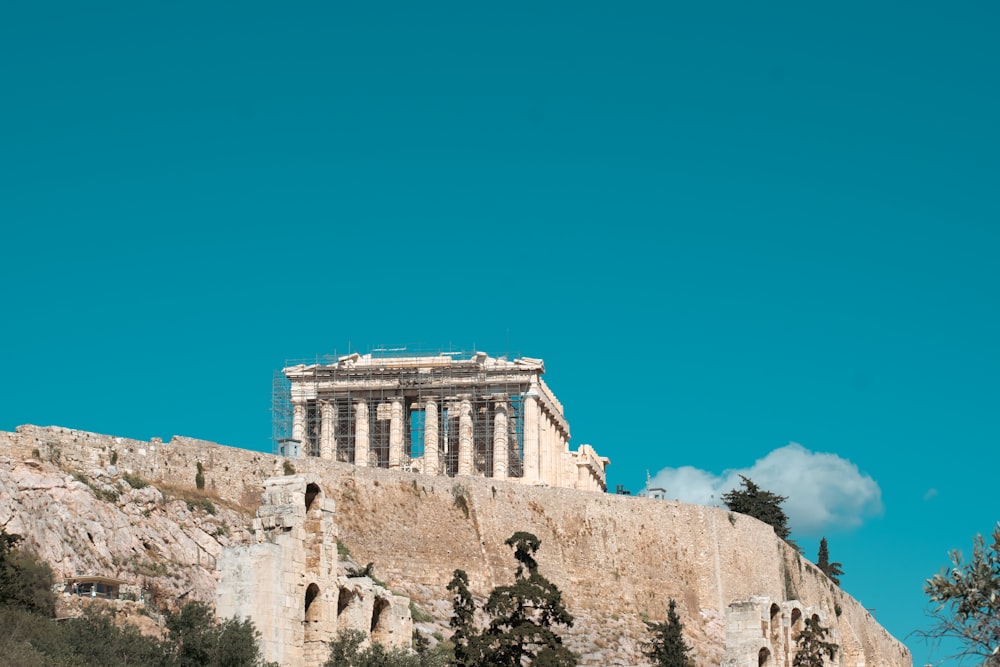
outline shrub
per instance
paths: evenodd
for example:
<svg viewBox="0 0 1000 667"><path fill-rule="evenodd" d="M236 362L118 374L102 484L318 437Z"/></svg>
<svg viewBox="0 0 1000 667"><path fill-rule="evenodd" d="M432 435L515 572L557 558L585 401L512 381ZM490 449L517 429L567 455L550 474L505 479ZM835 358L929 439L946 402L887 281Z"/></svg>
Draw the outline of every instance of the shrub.
<svg viewBox="0 0 1000 667"><path fill-rule="evenodd" d="M213 503L207 498L203 498L199 501L185 500L186 504L189 511L193 512L198 509L200 509L211 515L216 515L217 510Z"/></svg>
<svg viewBox="0 0 1000 667"><path fill-rule="evenodd" d="M123 473L122 478L134 489L141 489L149 486L149 483L144 480L140 476L128 473Z"/></svg>
<svg viewBox="0 0 1000 667"><path fill-rule="evenodd" d="M283 464L283 469L284 475L288 476L296 474L296 470L294 465L289 461L284 459Z"/></svg>
<svg viewBox="0 0 1000 667"><path fill-rule="evenodd" d="M339 539L337 541L337 549L338 555L342 558L348 558L351 554L349 549L347 545Z"/></svg>
<svg viewBox="0 0 1000 667"><path fill-rule="evenodd" d="M434 617L417 607L412 598L409 603L409 607L412 619L415 622L422 622L426 623L433 622Z"/></svg>
<svg viewBox="0 0 1000 667"><path fill-rule="evenodd" d="M205 486L204 470L201 462L196 462L197 470L195 480L196 488L199 490L203 490Z"/></svg>
<svg viewBox="0 0 1000 667"><path fill-rule="evenodd" d="M451 488L455 506L463 512L464 516L468 519L470 515L470 508L468 502L468 491L462 484L456 484Z"/></svg>

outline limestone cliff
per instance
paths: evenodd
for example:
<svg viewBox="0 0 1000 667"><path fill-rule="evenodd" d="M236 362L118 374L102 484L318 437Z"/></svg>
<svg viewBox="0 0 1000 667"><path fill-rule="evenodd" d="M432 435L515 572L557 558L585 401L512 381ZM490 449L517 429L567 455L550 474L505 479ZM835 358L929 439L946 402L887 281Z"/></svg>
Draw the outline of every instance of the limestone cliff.
<svg viewBox="0 0 1000 667"><path fill-rule="evenodd" d="M180 489L164 492L152 485L133 489L115 467L71 472L49 462L13 459L0 456L0 526L10 533L24 535L26 545L52 566L57 582L73 576L101 575L131 582L123 590L130 596L155 595L164 603L185 599L213 600L216 582L214 565L224 546L247 540L248 513L226 506L223 502Z"/></svg>
<svg viewBox="0 0 1000 667"><path fill-rule="evenodd" d="M834 625L842 647L837 663L846 666L910 667L910 653L872 618L864 608L775 536L771 528L755 520L719 509L657 500L522 485L472 477L443 477L365 468L318 459L293 460L298 471L318 474L329 497L334 498L339 535L360 562L374 561L378 575L444 622L450 610L445 586L456 567L468 571L474 593L481 595L513 578L514 561L503 541L518 529L536 533L542 544L538 557L542 573L558 584L577 622L567 634L570 646L582 654L586 665L644 665L639 643L647 637L642 619L663 620L669 598L675 598L699 666L721 664L726 646L726 611L733 602L764 595L778 601L795 599L820 611ZM113 457L120 468L163 486L192 487L197 462L203 463L207 488L237 508L259 497L262 480L281 471L283 461L277 457L188 439L144 442L55 428L24 426L15 433L0 433L0 455L11 457L0 468L21 470L32 457L43 460L57 458L66 469L105 470ZM94 523L120 527L84 540L70 517L56 522L37 519L55 511L44 504L63 504L66 516L85 517L75 509L92 492L83 485L74 488L63 471L63 490L44 501L47 492L18 487L19 500L0 499L0 523L15 533L19 525L55 531L74 538L72 543L42 553L55 562L76 558L79 550L93 560L98 542L121 544L93 564L119 561L117 573L127 573L132 558L146 558L151 551L118 532L163 530L161 549L193 572L172 576L208 600L215 580L207 566L198 562L231 537L218 534L218 519L185 515L175 504L179 531L164 523L158 530L144 524L146 517L122 506ZM192 546L187 552L176 552L175 541ZM230 526L242 515L233 510Z"/></svg>

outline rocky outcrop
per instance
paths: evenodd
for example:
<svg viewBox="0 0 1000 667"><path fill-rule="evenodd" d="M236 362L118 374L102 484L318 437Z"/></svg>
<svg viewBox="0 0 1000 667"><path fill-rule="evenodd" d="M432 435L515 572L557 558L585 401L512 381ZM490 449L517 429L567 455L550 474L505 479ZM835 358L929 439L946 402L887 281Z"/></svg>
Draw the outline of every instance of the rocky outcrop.
<svg viewBox="0 0 1000 667"><path fill-rule="evenodd" d="M248 514L193 490L163 491L152 485L134 489L114 465L69 473L51 462L22 461L0 456L0 526L9 533L23 535L26 546L51 565L58 581L72 576L99 575L126 580L124 591L129 597L152 594L165 603L184 599L214 600L215 565L223 547L247 539ZM131 477L137 487L143 484L138 478Z"/></svg>

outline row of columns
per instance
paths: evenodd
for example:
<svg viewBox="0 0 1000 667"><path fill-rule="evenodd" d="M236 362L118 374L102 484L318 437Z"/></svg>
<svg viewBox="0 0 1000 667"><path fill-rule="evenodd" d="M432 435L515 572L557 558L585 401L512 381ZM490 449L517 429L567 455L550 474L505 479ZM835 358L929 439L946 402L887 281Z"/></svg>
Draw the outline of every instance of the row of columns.
<svg viewBox="0 0 1000 667"><path fill-rule="evenodd" d="M504 479L508 477L509 430L509 405L506 397L495 399L493 412L492 455L493 478ZM536 394L529 392L524 399L525 430L524 443L524 477L532 482L540 479L539 453L539 414ZM459 402L457 475L471 475L475 474L472 402L468 397ZM423 470L425 474L438 475L441 469L439 446L439 416L437 400L431 398L424 401L424 451ZM401 398L392 398L390 405L390 424L388 462L389 468L401 468L404 456L404 406ZM319 458L334 459L336 444L335 428L338 420L336 403L320 400ZM355 402L355 438L354 465L367 466L370 446L368 401L361 399ZM293 404L292 440L306 442L306 403L298 402Z"/></svg>

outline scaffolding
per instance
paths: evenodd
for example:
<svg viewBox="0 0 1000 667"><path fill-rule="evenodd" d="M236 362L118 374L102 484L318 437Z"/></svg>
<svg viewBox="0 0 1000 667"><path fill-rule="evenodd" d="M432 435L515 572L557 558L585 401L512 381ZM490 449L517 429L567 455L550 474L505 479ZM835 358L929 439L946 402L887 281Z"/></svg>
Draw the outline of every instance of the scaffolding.
<svg viewBox="0 0 1000 667"><path fill-rule="evenodd" d="M272 381L272 402L271 406L272 424L272 454L283 454L282 444L292 439L292 428L293 412L291 402L291 383L280 369L274 371Z"/></svg>
<svg viewBox="0 0 1000 667"><path fill-rule="evenodd" d="M385 468L393 464L405 470L422 467L426 446L437 446L440 472L453 477L459 470L460 425L470 423L474 474L492 477L495 459L506 460L506 477L523 477L524 441L524 396L539 371L508 361L506 356L493 359L481 352L415 350L404 347L376 347L363 356L355 352L346 356L333 355L311 360L288 360L282 370L275 372L272 395L272 434L274 453L284 453L283 443L300 436L301 456L318 457L326 447L334 460L355 463L359 421L367 429L368 453L367 466ZM389 461L393 427L401 429L402 461ZM305 413L301 435L294 433L294 412L297 407ZM428 405L437 418L437 436L428 435ZM506 443L507 455L494 456L494 442ZM367 410L367 420L357 412Z"/></svg>

